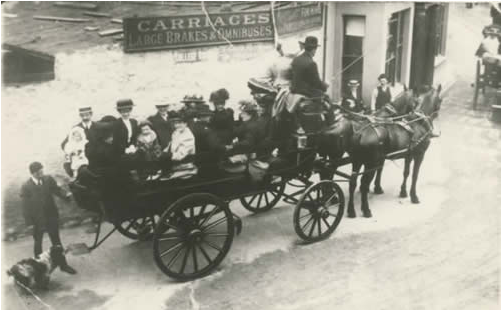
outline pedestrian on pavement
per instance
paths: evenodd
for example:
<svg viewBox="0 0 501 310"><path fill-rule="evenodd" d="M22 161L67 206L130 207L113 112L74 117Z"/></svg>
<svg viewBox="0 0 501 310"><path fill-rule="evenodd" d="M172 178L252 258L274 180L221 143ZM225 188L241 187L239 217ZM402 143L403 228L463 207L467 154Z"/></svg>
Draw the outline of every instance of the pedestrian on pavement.
<svg viewBox="0 0 501 310"><path fill-rule="evenodd" d="M370 109L372 113L379 109L392 102L393 100L388 81L387 75L383 73L378 76L379 85L374 89L371 99L371 104Z"/></svg>
<svg viewBox="0 0 501 310"><path fill-rule="evenodd" d="M343 97L342 103L342 107L350 111L358 113L362 112L364 109L363 103L359 90L360 83L356 80L351 80L347 83L348 89L348 90Z"/></svg>
<svg viewBox="0 0 501 310"><path fill-rule="evenodd" d="M57 185L56 181L49 175L44 175L42 163L38 162L32 162L29 166L31 177L22 185L21 192L23 214L27 225L33 225L34 249L34 254L37 259L42 252L42 245L44 232L48 232L51 242L53 246L63 246L60 239L58 222L59 218L58 210L52 195L56 195L68 201L71 199L71 193L67 192ZM60 268L63 271L74 275L77 271L71 267L67 263L65 258Z"/></svg>
<svg viewBox="0 0 501 310"><path fill-rule="evenodd" d="M169 104L163 103L165 104L160 104L156 105L157 111L155 115L149 117L148 120L151 123L152 127L156 134L159 142L163 151L171 142L171 138L173 130L173 125L168 115Z"/></svg>

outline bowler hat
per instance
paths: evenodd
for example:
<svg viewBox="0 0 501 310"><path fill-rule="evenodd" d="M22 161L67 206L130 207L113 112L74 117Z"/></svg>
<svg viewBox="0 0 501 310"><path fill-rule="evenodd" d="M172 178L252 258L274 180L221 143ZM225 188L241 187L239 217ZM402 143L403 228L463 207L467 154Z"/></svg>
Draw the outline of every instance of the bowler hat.
<svg viewBox="0 0 501 310"><path fill-rule="evenodd" d="M187 121L187 117L188 118L185 110L183 109L176 111L171 111L168 113L170 121L183 121L183 122Z"/></svg>
<svg viewBox="0 0 501 310"><path fill-rule="evenodd" d="M350 80L347 85L350 87L358 86L361 84L356 80Z"/></svg>
<svg viewBox="0 0 501 310"><path fill-rule="evenodd" d="M307 36L304 41L304 42L299 41L299 43L304 44L305 49L306 48L311 47L316 47L321 46L318 43L318 39L314 36Z"/></svg>
<svg viewBox="0 0 501 310"><path fill-rule="evenodd" d="M36 162L32 162L29 166L29 170L31 174L32 174L39 171L39 170L43 168L43 166L40 162L34 161Z"/></svg>
<svg viewBox="0 0 501 310"><path fill-rule="evenodd" d="M132 108L134 105L133 101L130 99L121 99L117 101L116 106L116 107L118 110L123 109Z"/></svg>
<svg viewBox="0 0 501 310"><path fill-rule="evenodd" d="M92 108L90 107L81 107L80 109L79 107L79 112L80 114L87 113L92 113Z"/></svg>

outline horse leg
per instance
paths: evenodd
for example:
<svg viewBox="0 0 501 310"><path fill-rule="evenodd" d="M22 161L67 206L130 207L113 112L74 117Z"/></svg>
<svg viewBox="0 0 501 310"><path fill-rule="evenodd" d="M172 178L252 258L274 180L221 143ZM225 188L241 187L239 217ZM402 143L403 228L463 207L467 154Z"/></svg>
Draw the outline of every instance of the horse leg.
<svg viewBox="0 0 501 310"><path fill-rule="evenodd" d="M399 197L401 198L405 198L408 196L407 193L407 185L406 185L410 170L410 165L412 161L412 157L410 156L406 156L405 159L405 163L403 175L403 180Z"/></svg>
<svg viewBox="0 0 501 310"><path fill-rule="evenodd" d="M372 214L369 206L368 199L369 188L372 181L376 173L377 172L373 169L376 167L376 164L365 164L364 173L361 179L361 184L360 188L361 192L361 207L363 214L364 217L368 218L372 217Z"/></svg>
<svg viewBox="0 0 501 310"><path fill-rule="evenodd" d="M374 189L374 193L377 194L384 194L384 192L381 186L381 179L384 163L384 159L383 162L381 164L381 168L377 169L376 174Z"/></svg>
<svg viewBox="0 0 501 310"><path fill-rule="evenodd" d="M410 192L411 202L416 204L420 203L419 199L416 193L416 186L419 173L420 167L424 158L424 152L422 153L418 153L418 154L414 156L414 162L412 178L412 182Z"/></svg>
<svg viewBox="0 0 501 310"><path fill-rule="evenodd" d="M353 161L352 164L352 173L349 184L349 192L348 213L348 217L352 218L356 218L356 213L354 207L354 192L356 188L357 184L358 173L359 173L361 167L361 163L357 161L357 162Z"/></svg>

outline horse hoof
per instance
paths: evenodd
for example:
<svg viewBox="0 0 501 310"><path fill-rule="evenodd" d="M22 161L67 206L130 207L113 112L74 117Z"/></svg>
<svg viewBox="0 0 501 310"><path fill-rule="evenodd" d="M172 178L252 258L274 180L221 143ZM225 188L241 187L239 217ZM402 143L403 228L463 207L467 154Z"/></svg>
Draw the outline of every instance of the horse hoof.
<svg viewBox="0 0 501 310"><path fill-rule="evenodd" d="M348 211L348 215L347 213L348 218L356 218L356 212L354 211Z"/></svg>
<svg viewBox="0 0 501 310"><path fill-rule="evenodd" d="M372 214L370 210L366 211L363 211L363 216L366 218L371 218L372 216Z"/></svg>
<svg viewBox="0 0 501 310"><path fill-rule="evenodd" d="M405 191L401 191L399 197L402 198L407 198L408 196L407 192Z"/></svg>
<svg viewBox="0 0 501 310"><path fill-rule="evenodd" d="M380 187L375 187L374 189L374 193L379 195L380 194L384 194L384 192L382 188Z"/></svg>
<svg viewBox="0 0 501 310"><path fill-rule="evenodd" d="M411 197L411 202L415 204L419 204L420 202L421 201L417 198L419 197Z"/></svg>

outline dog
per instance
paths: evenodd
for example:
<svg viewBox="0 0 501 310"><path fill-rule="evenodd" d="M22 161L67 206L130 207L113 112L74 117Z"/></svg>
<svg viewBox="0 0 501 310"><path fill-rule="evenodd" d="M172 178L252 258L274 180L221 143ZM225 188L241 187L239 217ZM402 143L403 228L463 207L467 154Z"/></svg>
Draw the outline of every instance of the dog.
<svg viewBox="0 0 501 310"><path fill-rule="evenodd" d="M75 272L68 272L67 267L68 267L65 256L63 246L53 246L48 250L40 254L38 258L23 259L14 265L7 271L7 275L11 276L15 279L16 283L21 285L30 289L37 289L35 288L47 289L50 279L50 275L57 267L66 272L73 274L77 272L70 268Z"/></svg>

